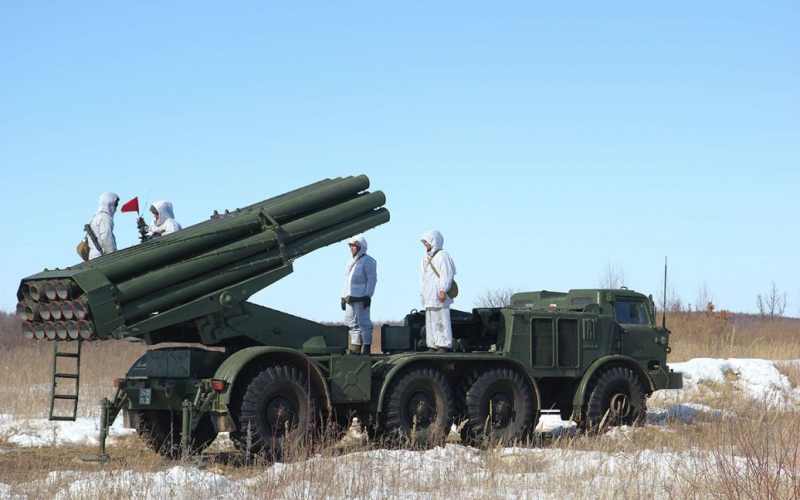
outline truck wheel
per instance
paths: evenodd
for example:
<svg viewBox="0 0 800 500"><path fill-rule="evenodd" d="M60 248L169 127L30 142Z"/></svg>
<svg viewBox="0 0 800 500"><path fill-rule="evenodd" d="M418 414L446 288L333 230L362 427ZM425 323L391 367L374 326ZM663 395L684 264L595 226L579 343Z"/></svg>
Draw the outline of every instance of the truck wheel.
<svg viewBox="0 0 800 500"><path fill-rule="evenodd" d="M453 392L442 373L431 367L415 367L395 378L387 390L388 398L385 408L387 430L398 437L408 439L417 444L429 444L445 436L453 419L455 402Z"/></svg>
<svg viewBox="0 0 800 500"><path fill-rule="evenodd" d="M599 370L594 374L590 382L591 391L587 402L584 421L584 426L589 429L598 430L609 426L632 425L643 425L646 415L645 394L640 381L636 374L630 368L618 366Z"/></svg>
<svg viewBox="0 0 800 500"><path fill-rule="evenodd" d="M150 410L141 412L137 429L137 434L143 439L149 447L163 456L170 458L181 458L181 440L182 420L180 412L171 412L167 410ZM193 454L200 453L216 439L217 433L209 415L205 414L199 421L195 429L192 433L192 440L188 451Z"/></svg>
<svg viewBox="0 0 800 500"><path fill-rule="evenodd" d="M503 440L512 440L521 439L535 426L537 410L532 391L520 374L508 368L492 368L478 374L466 394L466 405L470 434L474 437L491 437Z"/></svg>
<svg viewBox="0 0 800 500"><path fill-rule="evenodd" d="M315 425L315 398L307 378L299 369L289 365L278 365L268 367L258 372L247 385L236 386L229 409L237 430L230 432L230 437L237 449L251 453L265 452L272 458L278 459L283 456L288 441L298 438L303 438Z"/></svg>

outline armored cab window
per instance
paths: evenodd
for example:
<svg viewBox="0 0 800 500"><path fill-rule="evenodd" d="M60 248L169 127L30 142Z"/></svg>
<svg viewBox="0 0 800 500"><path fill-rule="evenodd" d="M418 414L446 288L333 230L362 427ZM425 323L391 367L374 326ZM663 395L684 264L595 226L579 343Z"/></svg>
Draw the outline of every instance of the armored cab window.
<svg viewBox="0 0 800 500"><path fill-rule="evenodd" d="M571 305L576 306L585 306L594 302L595 302L593 298L592 297L580 296L576 296L578 297L574 297L571 301Z"/></svg>
<svg viewBox="0 0 800 500"><path fill-rule="evenodd" d="M648 319L644 302L642 300L628 299L617 299L614 303L614 308L616 315L617 322L620 324L648 324Z"/></svg>

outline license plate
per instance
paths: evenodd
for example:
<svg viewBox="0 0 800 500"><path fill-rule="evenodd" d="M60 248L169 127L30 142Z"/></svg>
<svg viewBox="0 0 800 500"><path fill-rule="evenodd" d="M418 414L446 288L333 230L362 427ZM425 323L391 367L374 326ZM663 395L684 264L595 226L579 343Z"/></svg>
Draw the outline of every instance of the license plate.
<svg viewBox="0 0 800 500"><path fill-rule="evenodd" d="M150 405L152 397L152 388L141 388L139 391L139 405Z"/></svg>

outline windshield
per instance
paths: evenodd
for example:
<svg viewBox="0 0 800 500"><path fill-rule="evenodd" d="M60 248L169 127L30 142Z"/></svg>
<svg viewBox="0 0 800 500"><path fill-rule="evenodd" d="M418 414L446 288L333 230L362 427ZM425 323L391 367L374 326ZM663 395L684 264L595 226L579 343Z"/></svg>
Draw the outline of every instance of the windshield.
<svg viewBox="0 0 800 500"><path fill-rule="evenodd" d="M632 299L618 299L614 301L614 306L617 322L621 324L649 324L644 301Z"/></svg>

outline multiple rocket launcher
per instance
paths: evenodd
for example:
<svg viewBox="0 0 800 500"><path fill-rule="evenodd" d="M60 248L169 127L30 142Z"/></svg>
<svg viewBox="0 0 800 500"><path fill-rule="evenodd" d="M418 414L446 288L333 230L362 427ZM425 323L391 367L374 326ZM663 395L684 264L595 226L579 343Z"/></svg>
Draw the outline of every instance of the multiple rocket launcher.
<svg viewBox="0 0 800 500"><path fill-rule="evenodd" d="M147 332L146 321L204 298L223 300L225 290L246 282L255 284L257 288L248 287L247 297L260 289L254 279L282 269L291 272L291 262L305 254L350 237L389 221L383 192L368 192L369 178L362 176L327 179L237 210L220 214L215 211L210 220L188 227L181 231L61 270L47 270L22 280L18 293L17 314L23 319L22 334L29 339L68 340L101 340L131 336L141 337ZM186 321L186 315L175 314L176 320Z"/></svg>
<svg viewBox="0 0 800 500"><path fill-rule="evenodd" d="M92 336L91 324L87 321L88 309L84 300L80 299L70 300L74 293L72 285L69 281L57 280L28 283L23 283L20 290L24 300L18 303L16 309L17 315L23 319L22 326L22 333L27 339L70 340L90 340Z"/></svg>

